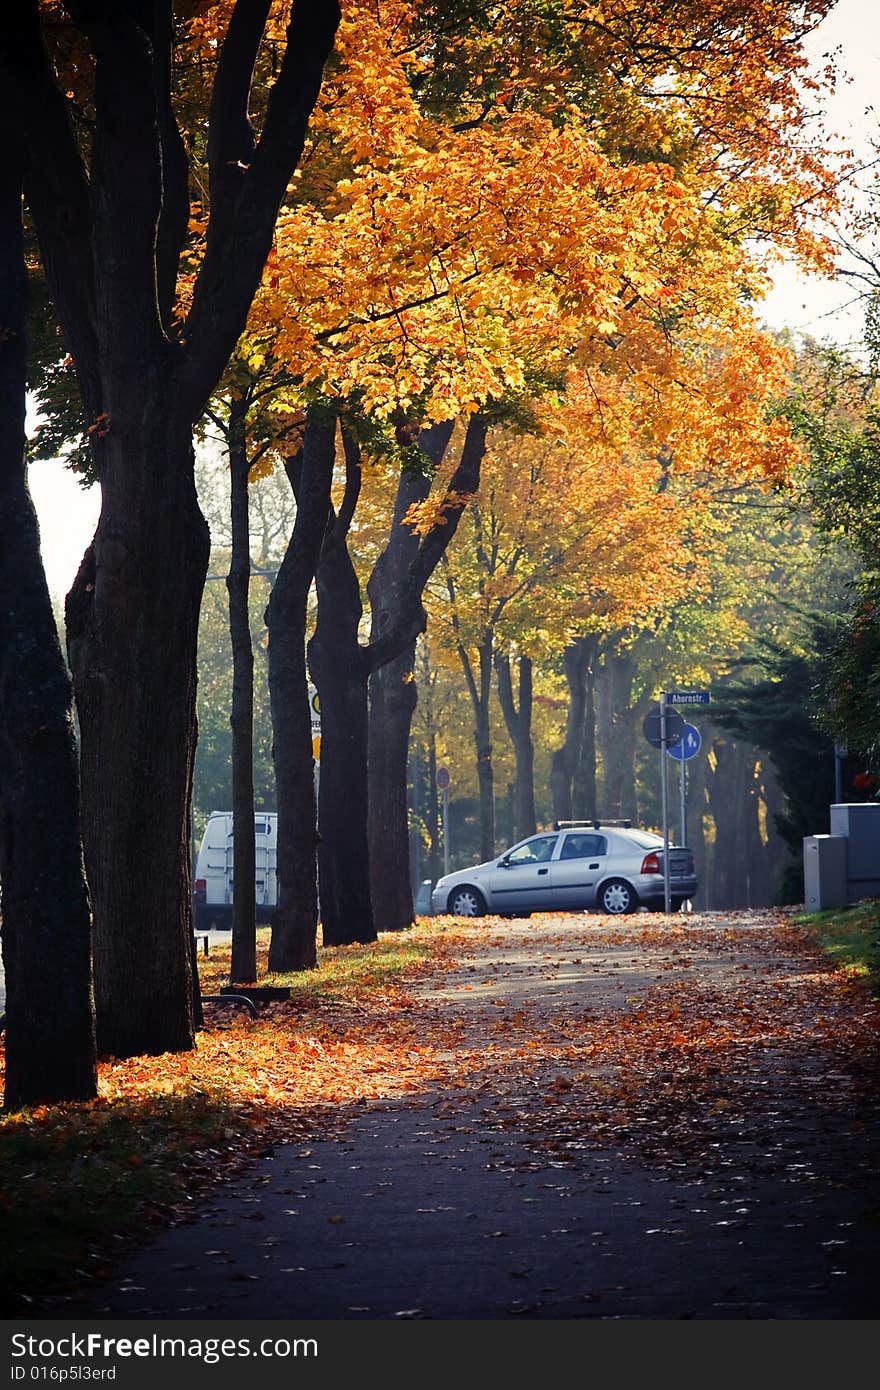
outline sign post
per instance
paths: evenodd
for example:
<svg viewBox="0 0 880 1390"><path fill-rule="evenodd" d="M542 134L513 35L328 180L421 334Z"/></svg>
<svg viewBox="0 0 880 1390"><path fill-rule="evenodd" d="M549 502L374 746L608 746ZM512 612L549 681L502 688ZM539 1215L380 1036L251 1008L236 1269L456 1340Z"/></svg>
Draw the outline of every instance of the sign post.
<svg viewBox="0 0 880 1390"><path fill-rule="evenodd" d="M676 746L668 749L668 755L680 763L680 821L681 845L686 847L687 843L686 780L686 762L700 750L701 744L701 736L698 729L690 723L685 723L681 740Z"/></svg>
<svg viewBox="0 0 880 1390"><path fill-rule="evenodd" d="M668 803L667 752L680 743L685 726L683 718L678 711L668 705L668 695L664 691L659 698L659 705L644 718L643 732L647 740L660 751L661 769L661 788L663 839L664 909L668 914L671 904L671 891L669 869L669 826Z"/></svg>
<svg viewBox="0 0 880 1390"><path fill-rule="evenodd" d="M444 876L449 874L450 864L448 825L448 816L450 775L449 770L444 766L439 766L436 773L436 784L442 794L442 824L443 846Z"/></svg>
<svg viewBox="0 0 880 1390"><path fill-rule="evenodd" d="M669 915L671 907L671 891L669 865L668 787L667 776L668 721L667 708L667 696L665 692L660 694L660 753L662 770L661 781L662 811L664 901L664 913Z"/></svg>

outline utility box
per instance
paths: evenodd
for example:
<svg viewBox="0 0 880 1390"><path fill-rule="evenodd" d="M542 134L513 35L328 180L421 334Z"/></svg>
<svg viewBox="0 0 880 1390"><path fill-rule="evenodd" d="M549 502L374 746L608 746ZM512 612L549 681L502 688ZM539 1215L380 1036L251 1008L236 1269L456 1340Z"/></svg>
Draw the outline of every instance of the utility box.
<svg viewBox="0 0 880 1390"><path fill-rule="evenodd" d="M846 845L846 869L848 898L851 902L880 895L880 802L833 804L830 808L830 823L831 837L844 837Z"/></svg>
<svg viewBox="0 0 880 1390"><path fill-rule="evenodd" d="M847 878L847 839L840 835L817 835L803 838L805 897L805 906L808 911L819 911L846 906L849 900Z"/></svg>

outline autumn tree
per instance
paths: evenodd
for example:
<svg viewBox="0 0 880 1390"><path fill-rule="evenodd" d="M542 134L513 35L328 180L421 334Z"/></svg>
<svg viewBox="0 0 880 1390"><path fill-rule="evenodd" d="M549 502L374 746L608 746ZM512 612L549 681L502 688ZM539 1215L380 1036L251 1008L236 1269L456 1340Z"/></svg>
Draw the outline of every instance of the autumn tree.
<svg viewBox="0 0 880 1390"><path fill-rule="evenodd" d="M6 990L6 1065L4 1103L7 1109L63 1100L84 1100L96 1095L96 1061L91 982L90 907L84 873L79 822L79 784L70 681L62 655L41 558L37 518L27 486L25 461L26 277L22 215L21 129L7 86L0 96L0 115L8 149L0 175L0 530L4 538L0 553L0 887L2 891L2 943Z"/></svg>
<svg viewBox="0 0 880 1390"><path fill-rule="evenodd" d="M480 497L470 504L455 548L444 557L445 595L434 611L461 664L474 713L474 737L481 798L481 855L486 860L495 854L494 791L490 706L493 678L497 678L500 706L516 752L517 823L524 835L534 826L531 732L531 660L565 648L585 621L598 627L650 612L666 602L684 580L690 557L683 544L674 506L656 491L657 465L651 461L616 459L607 447L574 430L560 437L528 439L502 433L493 439ZM511 656L518 667L519 700L514 697ZM561 429L562 412L555 413L553 422Z"/></svg>
<svg viewBox="0 0 880 1390"><path fill-rule="evenodd" d="M71 3L58 8L49 54L36 0L15 0L2 15L1 71L22 115L26 156L24 187L57 310L76 369L102 490L100 522L67 602L67 630L82 736L83 834L95 919L94 946L98 1046L117 1055L191 1048L193 1042L189 809L195 741L195 657L198 614L209 542L193 484L193 430L240 335L269 250L278 209L299 157L340 12L333 0L299 0L290 15L259 133L249 117L249 91L270 9L269 0L237 0L226 27L211 34L216 63L207 124L210 211L203 257L182 316L176 301L181 252L187 240L190 202L186 145L175 110L175 46L182 22L171 5ZM210 26L218 9L208 5L192 22Z"/></svg>

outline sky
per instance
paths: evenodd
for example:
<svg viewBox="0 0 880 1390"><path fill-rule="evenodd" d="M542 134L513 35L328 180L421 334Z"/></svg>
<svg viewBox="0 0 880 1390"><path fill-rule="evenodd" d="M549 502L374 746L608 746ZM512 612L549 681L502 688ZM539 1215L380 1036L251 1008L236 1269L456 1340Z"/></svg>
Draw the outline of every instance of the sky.
<svg viewBox="0 0 880 1390"><path fill-rule="evenodd" d="M824 108L827 128L840 134L856 152L868 157L867 141L879 118L869 109L880 86L880 4L875 0L842 0L810 38L809 55L821 67L823 54L839 49L838 66L849 81L841 80L834 98ZM58 461L48 461L31 464L29 481L40 523L44 565L51 595L60 600L70 587L83 553L93 534L99 510L98 489L84 490ZM832 338L845 344L860 341L861 310L851 303L852 291L845 283L806 278L789 265L781 267L774 277L774 288L761 307L762 316L770 328L786 327L820 338Z"/></svg>

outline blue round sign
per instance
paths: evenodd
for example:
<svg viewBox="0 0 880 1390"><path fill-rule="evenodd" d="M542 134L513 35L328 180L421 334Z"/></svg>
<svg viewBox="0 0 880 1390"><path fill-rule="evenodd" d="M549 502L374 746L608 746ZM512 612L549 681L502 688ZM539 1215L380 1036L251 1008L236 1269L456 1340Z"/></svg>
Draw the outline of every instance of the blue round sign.
<svg viewBox="0 0 880 1390"><path fill-rule="evenodd" d="M667 749L668 756L680 761L688 760L699 752L701 745L701 736L698 729L692 724L685 722L680 741Z"/></svg>

